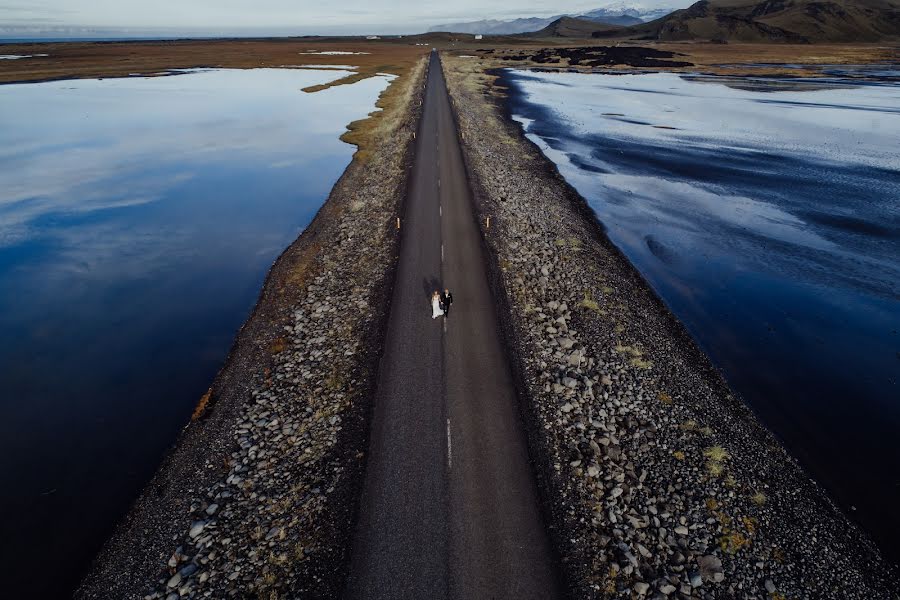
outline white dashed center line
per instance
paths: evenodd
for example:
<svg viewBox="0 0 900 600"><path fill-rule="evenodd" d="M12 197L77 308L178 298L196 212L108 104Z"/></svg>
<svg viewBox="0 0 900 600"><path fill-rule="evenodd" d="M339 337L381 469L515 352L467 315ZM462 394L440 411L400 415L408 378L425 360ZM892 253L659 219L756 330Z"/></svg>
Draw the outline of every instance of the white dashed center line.
<svg viewBox="0 0 900 600"><path fill-rule="evenodd" d="M451 428L450 420L451 419L447 418L447 452L448 470L452 469L452 451Z"/></svg>

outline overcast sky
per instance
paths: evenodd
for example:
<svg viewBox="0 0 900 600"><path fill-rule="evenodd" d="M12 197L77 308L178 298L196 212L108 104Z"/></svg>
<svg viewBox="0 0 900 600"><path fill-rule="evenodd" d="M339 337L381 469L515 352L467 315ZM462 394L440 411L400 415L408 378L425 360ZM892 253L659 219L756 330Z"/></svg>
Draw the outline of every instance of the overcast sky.
<svg viewBox="0 0 900 600"><path fill-rule="evenodd" d="M482 0L157 0L0 0L0 31L49 30L79 28L161 30L165 29L238 31L249 29L269 29L300 34L317 33L331 34L388 33L420 32L433 25L457 21L526 16L546 16L590 10L611 4L613 0L569 0L559 3L552 0L516 0L502 7L492 6ZM626 4L637 4L648 7L686 5L691 2L683 0L626 0Z"/></svg>

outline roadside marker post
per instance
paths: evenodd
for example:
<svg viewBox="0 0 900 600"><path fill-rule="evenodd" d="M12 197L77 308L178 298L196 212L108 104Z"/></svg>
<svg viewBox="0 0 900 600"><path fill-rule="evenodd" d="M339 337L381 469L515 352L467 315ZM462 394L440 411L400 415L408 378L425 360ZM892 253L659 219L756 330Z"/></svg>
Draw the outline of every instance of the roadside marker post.
<svg viewBox="0 0 900 600"><path fill-rule="evenodd" d="M488 216L486 218L486 229L490 229L490 222L491 218L492 217Z"/></svg>
<svg viewBox="0 0 900 600"><path fill-rule="evenodd" d="M396 229L399 230L401 226L400 222L400 218L398 216L396 219Z"/></svg>

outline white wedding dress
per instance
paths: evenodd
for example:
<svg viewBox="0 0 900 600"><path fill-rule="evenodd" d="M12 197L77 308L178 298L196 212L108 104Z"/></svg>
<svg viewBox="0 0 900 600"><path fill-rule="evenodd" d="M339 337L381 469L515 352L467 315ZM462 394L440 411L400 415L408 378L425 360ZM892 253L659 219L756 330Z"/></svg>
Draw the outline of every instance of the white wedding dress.
<svg viewBox="0 0 900 600"><path fill-rule="evenodd" d="M440 301L440 297L432 297L432 306L433 312L432 317L433 319L442 316L444 312L441 307Z"/></svg>

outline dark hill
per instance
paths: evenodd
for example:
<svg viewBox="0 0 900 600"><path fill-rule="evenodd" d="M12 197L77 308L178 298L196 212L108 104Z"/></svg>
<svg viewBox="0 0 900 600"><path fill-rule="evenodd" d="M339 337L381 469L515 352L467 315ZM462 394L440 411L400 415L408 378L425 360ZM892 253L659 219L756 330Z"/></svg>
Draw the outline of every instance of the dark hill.
<svg viewBox="0 0 900 600"><path fill-rule="evenodd" d="M554 21L544 28L538 31L522 35L521 37L547 38L556 37L579 38L589 38L597 34L613 34L627 30L623 26L610 24L589 20L566 17L562 17Z"/></svg>
<svg viewBox="0 0 900 600"><path fill-rule="evenodd" d="M900 40L900 0L765 0L761 2L753 0L702 0L691 6L651 22L626 28L617 32L597 31L592 33L593 37L623 37L672 41L701 39L748 42L777 42L800 43L831 42L870 42Z"/></svg>

